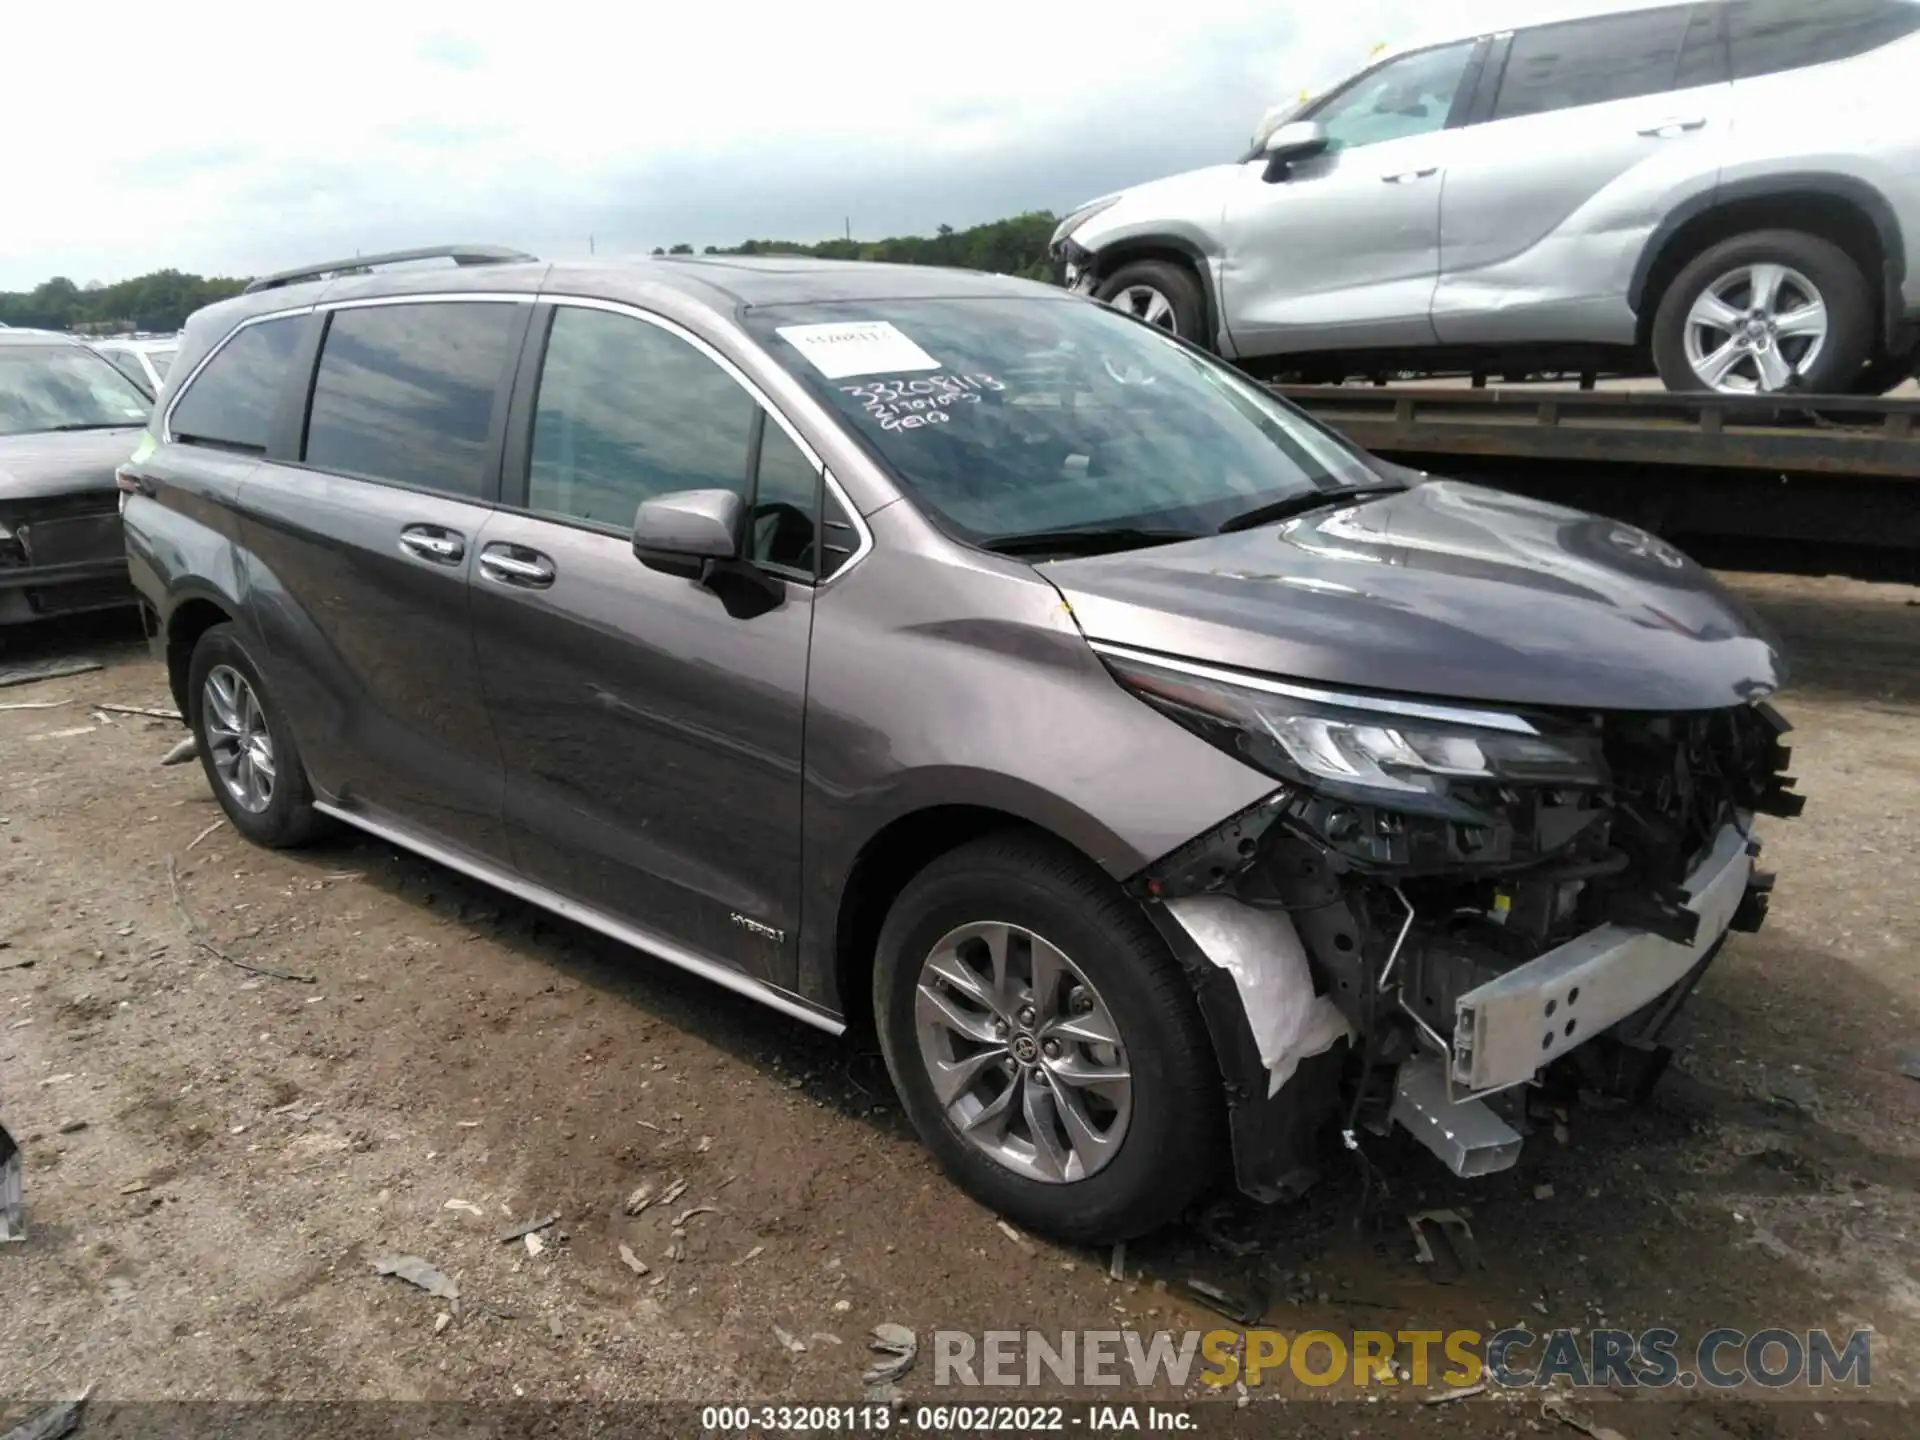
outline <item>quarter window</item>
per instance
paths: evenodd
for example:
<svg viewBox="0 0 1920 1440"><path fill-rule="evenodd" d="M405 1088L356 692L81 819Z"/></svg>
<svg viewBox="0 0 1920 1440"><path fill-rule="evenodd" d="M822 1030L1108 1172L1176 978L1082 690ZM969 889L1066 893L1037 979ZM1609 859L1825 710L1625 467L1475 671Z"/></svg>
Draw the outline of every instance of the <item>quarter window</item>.
<svg viewBox="0 0 1920 1440"><path fill-rule="evenodd" d="M331 315L316 375L304 449L304 462L316 468L479 499L488 499L493 415L521 319L521 307L512 303L455 301L342 309Z"/></svg>
<svg viewBox="0 0 1920 1440"><path fill-rule="evenodd" d="M555 311L536 399L526 502L533 511L629 529L643 500L681 490L719 488L743 494L757 403L725 370L686 341L660 327L626 315L564 304ZM779 427L769 425L769 442Z"/></svg>
<svg viewBox="0 0 1920 1440"><path fill-rule="evenodd" d="M303 316L287 316L243 326L221 347L193 379L170 414L169 429L175 439L259 453L266 451L274 411L284 390L300 341Z"/></svg>
<svg viewBox="0 0 1920 1440"><path fill-rule="evenodd" d="M1728 9L1729 36L1734 80L1743 80L1856 56L1920 30L1920 5L1910 0L1736 0Z"/></svg>
<svg viewBox="0 0 1920 1440"><path fill-rule="evenodd" d="M1325 128L1331 150L1354 148L1441 130L1448 122L1478 42L1470 40L1402 57L1358 79L1346 90L1330 98L1309 116Z"/></svg>
<svg viewBox="0 0 1920 1440"><path fill-rule="evenodd" d="M151 396L153 387L141 366L137 357L129 352L121 351L102 351L101 354L124 376L133 383L145 394Z"/></svg>
<svg viewBox="0 0 1920 1440"><path fill-rule="evenodd" d="M821 481L819 472L781 426L769 419L764 424L764 434L760 449L752 517L752 558L757 562L814 576L819 558L817 527Z"/></svg>
<svg viewBox="0 0 1920 1440"><path fill-rule="evenodd" d="M1497 121L1639 97L1674 88L1681 50L1689 30L1690 7L1682 6L1537 27L1519 31L1513 38L1493 117Z"/></svg>

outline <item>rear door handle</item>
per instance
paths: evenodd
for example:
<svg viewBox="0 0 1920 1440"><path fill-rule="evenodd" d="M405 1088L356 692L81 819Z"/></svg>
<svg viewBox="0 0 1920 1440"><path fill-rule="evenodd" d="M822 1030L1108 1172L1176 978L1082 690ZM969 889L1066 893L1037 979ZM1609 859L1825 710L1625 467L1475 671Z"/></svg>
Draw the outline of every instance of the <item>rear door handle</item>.
<svg viewBox="0 0 1920 1440"><path fill-rule="evenodd" d="M465 556L465 539L459 533L437 526L419 524L407 526L401 533L399 543L402 552L412 557L443 565L457 565Z"/></svg>
<svg viewBox="0 0 1920 1440"><path fill-rule="evenodd" d="M556 576L555 566L549 558L525 547L493 545L484 549L479 558L479 567L486 577L498 583L524 588L546 588L552 585Z"/></svg>
<svg viewBox="0 0 1920 1440"><path fill-rule="evenodd" d="M1640 129L1637 133L1643 138L1675 138L1684 133L1695 132L1705 128L1708 122L1704 117L1683 119L1669 119L1652 126Z"/></svg>
<svg viewBox="0 0 1920 1440"><path fill-rule="evenodd" d="M1415 170L1386 174L1381 177L1383 182L1391 184L1405 184L1432 177L1438 173L1439 167L1435 166Z"/></svg>

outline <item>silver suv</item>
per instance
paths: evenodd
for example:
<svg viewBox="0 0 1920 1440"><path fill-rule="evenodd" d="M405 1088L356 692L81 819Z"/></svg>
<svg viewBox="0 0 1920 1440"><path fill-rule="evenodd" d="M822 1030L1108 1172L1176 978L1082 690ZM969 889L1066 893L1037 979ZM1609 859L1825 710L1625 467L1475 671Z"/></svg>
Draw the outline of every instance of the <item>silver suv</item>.
<svg viewBox="0 0 1920 1440"><path fill-rule="evenodd" d="M1070 214L1053 238L1072 285L1261 371L1321 379L1401 369L1656 371L1670 390L1882 392L1913 372L1920 345L1920 117L1909 91L1920 70L1920 4L1915 0L1718 0L1680 5L1613 0L1573 19L1456 39L1387 56L1320 97L1269 115L1245 158L1107 195Z"/></svg>

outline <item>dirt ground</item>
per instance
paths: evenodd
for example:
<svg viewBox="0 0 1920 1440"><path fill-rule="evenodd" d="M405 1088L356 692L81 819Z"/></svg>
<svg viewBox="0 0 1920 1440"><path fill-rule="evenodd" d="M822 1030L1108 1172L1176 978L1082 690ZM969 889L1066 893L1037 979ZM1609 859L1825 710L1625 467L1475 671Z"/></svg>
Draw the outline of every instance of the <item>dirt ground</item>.
<svg viewBox="0 0 1920 1440"><path fill-rule="evenodd" d="M0 1250L0 1407L79 1392L101 1399L859 1399L869 1328L1214 1328L1225 1323L1185 1291L1189 1276L1266 1298L1266 1322L1289 1331L1571 1325L1875 1329L1872 1406L1837 1398L1582 1402L1624 1437L1920 1433L1903 1405L1920 1385L1920 1086L1900 1066L1920 1045L1920 591L1839 581L1730 577L1784 633L1798 673L1787 698L1808 814L1766 831L1780 887L1768 929L1732 943L1687 1014L1677 1066L1643 1111L1575 1110L1504 1176L1458 1183L1404 1140L1367 1146L1386 1193L1340 1156L1303 1204L1265 1212L1239 1204L1131 1249L1117 1283L1108 1256L1012 1237L939 1175L903 1123L870 1039L835 1041L388 846L345 834L296 855L256 851L224 827L198 766L159 767L178 725L89 709L92 704L170 706L161 672L119 619L9 638L0 668L86 654L106 669L1 692L0 737L0 1114L25 1151L29 1236ZM1349 1394L1336 1404L1298 1386L1264 1387L1242 1408L1278 1433L1576 1434L1525 1397L1494 1394L1436 1408ZM1485 1267L1454 1276L1415 1263L1408 1210L1468 1205ZM398 1280L376 1276L370 1261L388 1251L423 1256L459 1282L462 1312ZM230 956L313 982L254 974L192 945L181 905ZM514 1222L558 1213L540 1255L495 1236ZM685 1180L678 1200L626 1216L630 1191ZM901 1384L911 1401L936 1397L924 1360Z"/></svg>

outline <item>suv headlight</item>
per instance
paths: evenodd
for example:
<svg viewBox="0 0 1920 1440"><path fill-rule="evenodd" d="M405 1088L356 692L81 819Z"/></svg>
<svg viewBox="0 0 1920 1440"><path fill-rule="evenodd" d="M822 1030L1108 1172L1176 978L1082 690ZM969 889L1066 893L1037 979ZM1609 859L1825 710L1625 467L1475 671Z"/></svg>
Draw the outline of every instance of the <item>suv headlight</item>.
<svg viewBox="0 0 1920 1440"><path fill-rule="evenodd" d="M1104 646L1099 650L1107 666L1130 691L1210 743L1269 775L1318 794L1392 811L1475 825L1494 824L1510 793L1518 787L1595 790L1609 782L1597 734L1545 734L1532 721L1512 714L1368 696L1340 694L1253 677L1233 678L1203 667Z"/></svg>
<svg viewBox="0 0 1920 1440"><path fill-rule="evenodd" d="M1071 213L1061 221L1052 234L1049 244L1050 252L1055 251L1077 229L1090 219L1119 202L1122 194L1115 194L1087 203Z"/></svg>

